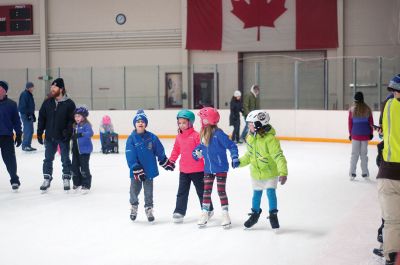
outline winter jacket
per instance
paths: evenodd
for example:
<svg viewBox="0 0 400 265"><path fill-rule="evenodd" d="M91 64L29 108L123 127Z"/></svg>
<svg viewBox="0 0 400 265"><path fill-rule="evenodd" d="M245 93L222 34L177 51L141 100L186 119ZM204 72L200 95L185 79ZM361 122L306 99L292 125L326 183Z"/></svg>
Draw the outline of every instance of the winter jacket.
<svg viewBox="0 0 400 265"><path fill-rule="evenodd" d="M370 140L370 136L373 135L373 120L372 113L370 113L368 117L353 117L353 114L354 108L351 108L349 112L348 122L348 126L350 137L351 135L352 140L366 141Z"/></svg>
<svg viewBox="0 0 400 265"><path fill-rule="evenodd" d="M204 172L204 163L203 159L196 161L192 156L192 152L196 146L200 145L200 136L198 132L193 129L195 128L190 128L180 132L177 136L171 153L170 160L175 162L180 155L179 167L181 172L185 173Z"/></svg>
<svg viewBox="0 0 400 265"><path fill-rule="evenodd" d="M233 97L230 103L230 112L229 121L229 125L232 126L238 121L240 122L240 112L243 112L243 105L241 101Z"/></svg>
<svg viewBox="0 0 400 265"><path fill-rule="evenodd" d="M0 100L0 136L13 136L13 129L17 135L21 135L22 133L21 122L18 112L17 105L13 100L9 99L5 96L4 100Z"/></svg>
<svg viewBox="0 0 400 265"><path fill-rule="evenodd" d="M38 124L37 134L40 135L45 131L46 139L63 140L68 141L71 136L73 131L72 126L74 122L74 117L75 103L65 95L61 100L57 102L54 98L50 98L45 100L42 105L39 111Z"/></svg>
<svg viewBox="0 0 400 265"><path fill-rule="evenodd" d="M35 104L33 96L31 92L25 89L20 95L18 107L18 111L22 114L28 115L34 115L35 109Z"/></svg>
<svg viewBox="0 0 400 265"><path fill-rule="evenodd" d="M211 138L208 146L202 144L198 145L195 149L201 150L203 155L205 164L204 169L205 174L213 174L217 173L228 172L229 166L226 150L228 149L230 151L231 159L238 158L238 149L235 143L229 139L229 137L220 129L216 129Z"/></svg>
<svg viewBox="0 0 400 265"><path fill-rule="evenodd" d="M380 166L377 178L383 178L395 180L400 180L400 101L397 99L389 99L386 104L382 117L382 125L384 141L384 148L382 154L383 161Z"/></svg>
<svg viewBox="0 0 400 265"><path fill-rule="evenodd" d="M244 117L248 117L246 116L252 111L258 109L260 109L260 97L255 95L254 90L254 86L252 86L249 93L248 93L244 95L243 104L243 113Z"/></svg>
<svg viewBox="0 0 400 265"><path fill-rule="evenodd" d="M86 123L77 124L75 129L74 130L73 134L77 135L82 134L82 136L73 141L73 148L74 150L74 145L77 149L79 154L90 154L93 150L93 145L91 139L94 133L91 126L88 122L84 122Z"/></svg>
<svg viewBox="0 0 400 265"><path fill-rule="evenodd" d="M281 149L279 140L275 136L275 131L272 127L262 138L259 134L253 135L254 134L249 134L246 139L247 145L247 151L244 156L240 157L240 167L244 167L250 164L250 170L252 178L256 180L266 180L274 178L278 176L288 176L287 162L284 155Z"/></svg>
<svg viewBox="0 0 400 265"><path fill-rule="evenodd" d="M164 148L157 136L150 132L146 131L142 134L137 134L136 131L133 131L127 140L126 145L126 157L128 166L130 170L130 178L134 178L133 173L134 168L141 167L144 171L146 175L146 179L152 179L158 176L159 174L156 158L157 157L159 162L163 161L167 158L165 154Z"/></svg>

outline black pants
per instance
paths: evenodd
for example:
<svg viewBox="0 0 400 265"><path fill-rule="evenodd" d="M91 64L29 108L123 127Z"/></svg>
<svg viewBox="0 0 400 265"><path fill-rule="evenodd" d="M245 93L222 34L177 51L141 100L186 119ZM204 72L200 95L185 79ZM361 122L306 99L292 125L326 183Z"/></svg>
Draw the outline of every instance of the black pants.
<svg viewBox="0 0 400 265"><path fill-rule="evenodd" d="M194 184L198 198L199 198L200 207L202 206L204 186L204 182L203 180L204 176L204 172L186 173L181 172L179 179L179 184L176 203L176 207L173 213L179 213L185 216L186 212L191 181ZM211 203L210 211L214 209Z"/></svg>
<svg viewBox="0 0 400 265"><path fill-rule="evenodd" d="M0 136L0 146L2 158L9 174L10 176L10 183L12 184L16 183L20 185L19 177L17 175L17 165L15 152L13 136L6 136L2 135L4 136Z"/></svg>
<svg viewBox="0 0 400 265"><path fill-rule="evenodd" d="M240 140L240 135L239 137L240 131L240 120L235 120L237 121L233 121L233 125L234 129L232 133L232 139L230 140L237 142Z"/></svg>
<svg viewBox="0 0 400 265"><path fill-rule="evenodd" d="M91 184L92 176L90 172L89 166L90 154L77 154L74 152L72 157L72 161L73 185L77 186L81 186L84 188L90 189L91 188Z"/></svg>

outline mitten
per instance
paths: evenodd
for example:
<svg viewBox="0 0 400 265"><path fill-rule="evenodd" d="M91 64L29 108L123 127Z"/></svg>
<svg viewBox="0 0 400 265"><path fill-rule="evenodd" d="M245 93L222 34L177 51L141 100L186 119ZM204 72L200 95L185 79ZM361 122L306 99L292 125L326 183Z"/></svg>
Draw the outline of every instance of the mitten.
<svg viewBox="0 0 400 265"><path fill-rule="evenodd" d="M133 169L134 179L138 181L145 181L146 177L145 173L142 167L140 166L135 166Z"/></svg>
<svg viewBox="0 0 400 265"><path fill-rule="evenodd" d="M280 181L282 186L283 185L285 184L287 180L287 176L279 176L279 183Z"/></svg>
<svg viewBox="0 0 400 265"><path fill-rule="evenodd" d="M369 138L371 141L373 138L373 134L371 134Z"/></svg>
<svg viewBox="0 0 400 265"><path fill-rule="evenodd" d="M352 139L351 134L349 137L348 137L351 142Z"/></svg>
<svg viewBox="0 0 400 265"><path fill-rule="evenodd" d="M200 149L194 149L192 153L192 155L193 159L197 161L201 158L203 157L202 152L202 150Z"/></svg>
<svg viewBox="0 0 400 265"><path fill-rule="evenodd" d="M165 160L160 162L160 164L165 170L169 171L173 171L175 168L175 162L170 160L166 158L165 159Z"/></svg>
<svg viewBox="0 0 400 265"><path fill-rule="evenodd" d="M15 141L16 148L17 147L19 147L22 143L22 135L20 134L16 134Z"/></svg>
<svg viewBox="0 0 400 265"><path fill-rule="evenodd" d="M43 134L37 134L37 139L39 143L39 144L43 145Z"/></svg>
<svg viewBox="0 0 400 265"><path fill-rule="evenodd" d="M232 158L232 168L236 168L240 166L240 160L237 158Z"/></svg>
<svg viewBox="0 0 400 265"><path fill-rule="evenodd" d="M32 114L33 119L31 120L34 122L36 122L36 118L35 114Z"/></svg>

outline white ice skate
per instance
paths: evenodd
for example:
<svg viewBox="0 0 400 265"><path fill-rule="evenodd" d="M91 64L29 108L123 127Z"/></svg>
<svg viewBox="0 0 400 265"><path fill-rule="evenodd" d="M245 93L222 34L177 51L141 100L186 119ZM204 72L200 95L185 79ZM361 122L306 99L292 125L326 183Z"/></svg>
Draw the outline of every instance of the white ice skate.
<svg viewBox="0 0 400 265"><path fill-rule="evenodd" d="M222 221L221 226L225 229L230 229L231 227L231 221L229 215L228 210L223 210L222 213Z"/></svg>
<svg viewBox="0 0 400 265"><path fill-rule="evenodd" d="M174 213L173 216L173 222L176 223L182 223L184 218L184 215L183 215L179 213Z"/></svg>
<svg viewBox="0 0 400 265"><path fill-rule="evenodd" d="M155 219L153 213L153 208L151 207L147 207L145 210L146 215L148 220L148 222L153 223Z"/></svg>
<svg viewBox="0 0 400 265"><path fill-rule="evenodd" d="M82 187L81 190L81 194L84 195L88 194L90 190L88 188L84 187Z"/></svg>
<svg viewBox="0 0 400 265"><path fill-rule="evenodd" d="M40 190L43 192L41 193L46 193L48 189L50 186L51 180L46 178L45 178L42 185L41 184Z"/></svg>
<svg viewBox="0 0 400 265"><path fill-rule="evenodd" d="M209 218L209 212L205 210L203 210L199 220L198 221L198 227L201 228L205 227Z"/></svg>

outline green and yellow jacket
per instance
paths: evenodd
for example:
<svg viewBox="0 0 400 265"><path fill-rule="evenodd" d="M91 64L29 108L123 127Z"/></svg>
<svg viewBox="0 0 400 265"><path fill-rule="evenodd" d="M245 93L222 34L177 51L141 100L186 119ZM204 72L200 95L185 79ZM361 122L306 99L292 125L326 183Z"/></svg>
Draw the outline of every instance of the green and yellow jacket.
<svg viewBox="0 0 400 265"><path fill-rule="evenodd" d="M258 134L249 134L246 139L247 145L247 151L240 159L240 167L244 167L250 164L250 169L252 178L259 180L266 180L271 179L278 176L287 176L288 172L287 167L287 162L282 150L280 146L280 142L275 136L275 131L272 127L263 137Z"/></svg>

